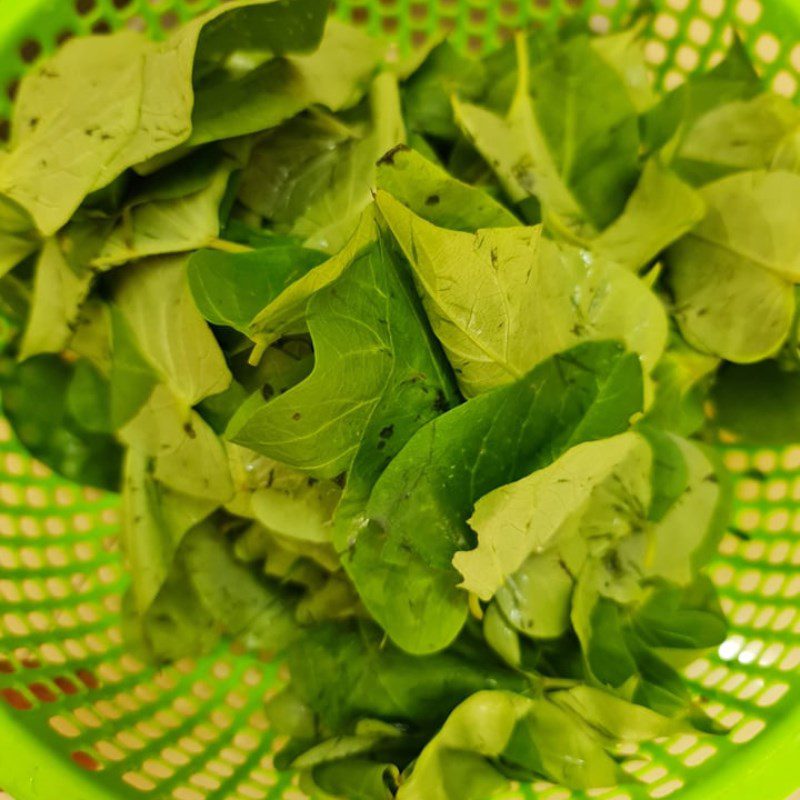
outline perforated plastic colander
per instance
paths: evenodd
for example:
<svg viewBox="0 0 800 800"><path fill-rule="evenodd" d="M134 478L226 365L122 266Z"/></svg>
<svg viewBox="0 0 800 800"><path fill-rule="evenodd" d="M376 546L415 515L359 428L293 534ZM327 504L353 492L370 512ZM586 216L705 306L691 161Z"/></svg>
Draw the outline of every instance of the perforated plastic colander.
<svg viewBox="0 0 800 800"><path fill-rule="evenodd" d="M26 455L6 421L0 418L0 785L18 800L124 800L146 797L186 800L303 800L291 776L274 771L271 754L276 746L262 710L264 700L281 687L281 668L224 647L210 657L153 671L124 651L119 626L120 597L126 583L118 552L118 500L113 496L66 483ZM599 800L675 797L686 800L784 800L800 787L800 445L778 451L724 447L726 464L738 476L735 526L751 538L726 537L711 571L732 622L732 635L717 653L690 665L687 675L712 714L733 730L728 738L684 736L630 751L626 765L634 783L614 790L588 793ZM658 79L671 88L689 71L713 66L731 40L733 27L739 29L763 74L777 92L797 98L800 73L800 0L661 0L649 36L646 55ZM339 0L337 14L393 37L404 50L438 29L450 30L457 45L476 51L497 45L517 27L537 21L554 26L563 15L586 15L595 31L612 30L630 9L631 0ZM156 35L214 4L207 0L0 0L0 136L8 129L7 117L18 77L33 63L74 33L101 33L127 25ZM513 788L506 800L568 800L570 792L547 784Z"/></svg>

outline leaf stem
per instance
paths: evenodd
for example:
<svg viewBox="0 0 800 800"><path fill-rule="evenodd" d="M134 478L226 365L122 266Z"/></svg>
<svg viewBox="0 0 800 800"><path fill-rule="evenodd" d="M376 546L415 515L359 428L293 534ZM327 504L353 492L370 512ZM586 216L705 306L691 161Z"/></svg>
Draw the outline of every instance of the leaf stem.
<svg viewBox="0 0 800 800"><path fill-rule="evenodd" d="M560 678L556 678L541 676L541 682L545 691L574 688L576 686L581 685L582 681L576 679Z"/></svg>
<svg viewBox="0 0 800 800"><path fill-rule="evenodd" d="M208 244L208 248L224 252L233 253L241 253L252 252L254 248L241 244L214 237Z"/></svg>

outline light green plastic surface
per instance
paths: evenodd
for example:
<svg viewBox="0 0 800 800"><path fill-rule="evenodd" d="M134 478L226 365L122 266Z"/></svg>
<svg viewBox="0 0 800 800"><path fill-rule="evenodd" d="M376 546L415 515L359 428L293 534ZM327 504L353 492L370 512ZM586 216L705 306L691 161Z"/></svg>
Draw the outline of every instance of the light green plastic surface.
<svg viewBox="0 0 800 800"><path fill-rule="evenodd" d="M124 651L119 628L120 595L126 580L119 559L117 498L65 483L26 456L5 420L0 418L0 786L19 800L118 800L144 797L183 800L304 800L292 777L272 769L273 742L262 709L264 699L279 688L283 676L278 665L224 648L209 658L153 671ZM626 761L632 784L590 795L601 800L671 797L687 800L784 800L800 787L800 446L779 451L747 449L732 444L723 446L726 463L738 477L735 528L751 538L727 535L711 571L732 621L732 635L720 651L689 666L688 676L710 712L733 729L728 738L685 736L632 751ZM646 52L658 80L670 88L687 72L714 64L737 28L774 90L797 99L800 74L800 0L654 0L658 10ZM615 28L630 10L631 0L339 0L337 14L392 37L404 51L439 29L450 30L458 45L476 51L497 45L516 27L534 22L553 26L567 14L583 14L597 32ZM73 33L101 32L127 25L158 34L214 4L214 0L0 0L0 135L5 130L15 83L26 67ZM567 800L570 792L545 784L513 788L506 799Z"/></svg>

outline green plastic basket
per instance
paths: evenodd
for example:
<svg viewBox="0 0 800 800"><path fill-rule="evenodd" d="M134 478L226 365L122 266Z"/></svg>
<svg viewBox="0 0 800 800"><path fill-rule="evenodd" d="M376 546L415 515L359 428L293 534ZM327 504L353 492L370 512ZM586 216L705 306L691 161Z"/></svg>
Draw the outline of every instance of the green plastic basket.
<svg viewBox="0 0 800 800"><path fill-rule="evenodd" d="M118 498L66 483L27 456L4 419L0 418L0 785L18 800L90 800L150 797L184 800L303 800L292 776L274 771L271 754L279 743L268 730L262 702L282 686L282 668L226 647L198 662L184 661L155 672L124 651L119 624L120 597L127 581L118 554ZM626 764L633 783L617 789L588 793L599 800L675 797L685 800L786 800L800 784L800 445L777 451L724 446L724 459L738 478L735 526L750 539L727 535L711 571L732 622L732 635L717 653L692 664L686 673L711 714L733 729L727 738L683 736L630 751ZM800 0L662 0L650 31L646 54L659 81L671 88L689 71L713 66L738 29L773 89L797 99L800 73ZM597 32L615 28L632 8L628 0L339 0L337 14L392 37L404 51L438 30L448 30L460 46L475 51L498 45L517 27L536 23L552 26L567 15L583 15ZM4 134L17 80L27 67L74 33L103 33L126 25L158 35L215 3L205 0L0 0L0 135ZM567 800L570 792L545 783L513 788L507 799Z"/></svg>

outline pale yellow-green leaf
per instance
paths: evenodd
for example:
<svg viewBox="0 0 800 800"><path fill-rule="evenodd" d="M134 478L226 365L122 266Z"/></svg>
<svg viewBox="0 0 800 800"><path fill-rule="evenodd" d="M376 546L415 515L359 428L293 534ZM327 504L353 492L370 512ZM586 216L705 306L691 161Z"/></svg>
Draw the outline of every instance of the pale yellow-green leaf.
<svg viewBox="0 0 800 800"><path fill-rule="evenodd" d="M705 219L690 233L692 237L734 254L742 261L770 271L794 283L800 282L800 228L797 224L797 210L800 206L800 175L785 171L752 171L733 175L710 184L703 188L702 195L709 209Z"/></svg>
<svg viewBox="0 0 800 800"><path fill-rule="evenodd" d="M800 173L800 126L782 139L776 149L770 168L774 170L784 170L796 173Z"/></svg>
<svg viewBox="0 0 800 800"><path fill-rule="evenodd" d="M391 148L405 142L405 131L396 76L385 71L377 76L370 91L371 127L367 135L347 152L333 173L327 190L312 198L301 216L294 224L292 233L305 239L305 246L331 253L339 251L357 229L360 215L371 201L377 172L376 162Z"/></svg>
<svg viewBox="0 0 800 800"><path fill-rule="evenodd" d="M800 283L800 229L795 222L796 210L800 205L800 176L786 171L753 171L735 174L705 186L701 191L709 211L702 222L667 252L668 278L675 300L675 314L685 338L698 349L734 362L751 363L776 354L790 332L795 306L793 283Z"/></svg>
<svg viewBox="0 0 800 800"><path fill-rule="evenodd" d="M494 691L482 691L474 694L455 708L440 731L427 745L415 763L409 778L402 783L397 795L397 800L452 800L455 796L472 799L479 795L489 797L505 785L505 778L491 766L489 759L499 757L509 743L517 721L530 711L535 701L513 693ZM461 785L460 789L446 779L452 772L452 779ZM448 759L453 759L454 770L447 770ZM473 754L472 760L461 754Z"/></svg>
<svg viewBox="0 0 800 800"><path fill-rule="evenodd" d="M201 521L214 510L215 503L204 498L181 495L158 484L149 472L150 457L132 447L127 453L122 498L122 546L134 579L133 594L138 610L143 613L151 605L169 574L175 551L188 530Z"/></svg>
<svg viewBox="0 0 800 800"><path fill-rule="evenodd" d="M713 464L697 445L685 439L674 437L687 466L687 488L671 507L663 518L654 529L653 541L646 564L650 574L685 586L695 579L697 571L693 559L694 554L704 541L698 534L707 531L712 523L720 493L720 489Z"/></svg>
<svg viewBox="0 0 800 800"><path fill-rule="evenodd" d="M460 586L486 600L490 599L510 576L514 574L532 554L541 553L581 531L583 527L606 527L598 517L591 518L594 511L602 511L603 523L608 521L609 498L635 498L644 510L650 502L649 474L652 460L650 447L640 435L628 432L608 439L580 444L569 450L552 464L518 481L495 490L478 501L469 523L478 535L478 546L475 550L456 553L452 563L465 579ZM602 533L615 534L613 523ZM627 524L620 519L617 524Z"/></svg>
<svg viewBox="0 0 800 800"><path fill-rule="evenodd" d="M206 26L230 14L235 23L240 9L266 4L258 0L245 0L217 7L183 26L166 40L158 43L134 31L71 40L22 80L15 106L10 147L0 166L0 191L27 209L43 235L52 235L63 226L90 192L106 186L128 168L178 147L191 136L194 99L195 58ZM204 40L205 58L222 58L235 49L230 28L216 23ZM312 45L317 34L316 19L304 30L295 24L292 31L295 44ZM269 52L274 49L262 42L244 43L244 47ZM240 41L252 36L252 31L234 32ZM281 6L292 16L292 3Z"/></svg>
<svg viewBox="0 0 800 800"><path fill-rule="evenodd" d="M293 283L255 317L248 330L250 337L265 347L287 332L293 332L302 327L307 303L311 296L321 289L335 281L349 265L361 250L378 237L374 211L369 207L362 215L355 231L341 251Z"/></svg>
<svg viewBox="0 0 800 800"><path fill-rule="evenodd" d="M479 106L453 99L454 114L457 123L495 172L509 197L517 202L533 195L538 196L546 207L546 221L568 237L576 235L582 240L591 238L598 231L585 218L583 209L570 191L561 175L535 115L528 89L530 81L526 40L521 36L516 39L518 54L518 79L511 105L505 118Z"/></svg>
<svg viewBox="0 0 800 800"><path fill-rule="evenodd" d="M238 515L254 518L272 533L309 542L326 543L331 541L331 519L341 495L341 488L332 481L311 479L307 474L235 444L227 443L232 475L236 492L233 499L227 504L227 508Z"/></svg>
<svg viewBox="0 0 800 800"><path fill-rule="evenodd" d="M647 741L672 734L690 727L685 719L666 717L646 707L629 702L604 690L586 685L580 685L566 691L559 691L549 696L555 703L574 712L614 746L619 742L636 742Z"/></svg>
<svg viewBox="0 0 800 800"><path fill-rule="evenodd" d="M658 95L654 89L644 52L646 40L643 35L647 20L643 20L638 24L626 30L592 38L590 44L593 50L611 67L616 71L626 87L634 106L639 114L644 114L658 102Z"/></svg>
<svg viewBox="0 0 800 800"><path fill-rule="evenodd" d="M194 304L186 275L186 259L181 257L165 257L152 259L121 271L114 285L113 301L130 327L143 354L160 374L163 382L190 407L201 400L225 390L230 383L231 376L218 343Z"/></svg>
<svg viewBox="0 0 800 800"><path fill-rule="evenodd" d="M472 234L443 230L421 219L384 192L377 192L377 206L412 266L428 317L455 370L463 393L469 398L517 379L541 361L582 341L618 339L639 355L646 374L655 366L665 346L667 335L666 311L653 293L631 271L599 259L588 260L578 250L543 237L542 227L489 229Z"/></svg>
<svg viewBox="0 0 800 800"><path fill-rule="evenodd" d="M4 275L37 249L41 243L30 216L18 204L0 194L0 278ZM2 172L2 158L0 158L0 175Z"/></svg>
<svg viewBox="0 0 800 800"><path fill-rule="evenodd" d="M632 193L621 215L589 243L589 248L595 255L606 258L632 270L638 270L645 266L663 250L693 228L703 219L707 207L702 196L656 160L649 160L645 166L637 186Z"/></svg>
<svg viewBox="0 0 800 800"><path fill-rule="evenodd" d="M221 441L198 413L184 404L166 386L158 384L153 390L148 399L134 417L120 429L119 436L125 445L147 455L154 460L153 477L163 485L183 494L201 498L217 506L229 500L234 492L225 449Z"/></svg>
<svg viewBox="0 0 800 800"><path fill-rule="evenodd" d="M75 330L68 344L69 350L76 354L89 360L101 374L108 376L111 368L111 330L108 306L98 298L90 297L82 306L79 313Z"/></svg>
<svg viewBox="0 0 800 800"><path fill-rule="evenodd" d="M789 334L795 311L795 299L792 285L777 275L741 259L735 254L700 241L685 240L669 250L669 280L676 299L675 315L685 339L699 350L738 363L753 363L776 354Z"/></svg>
<svg viewBox="0 0 800 800"><path fill-rule="evenodd" d="M51 59L29 74L22 82L15 110L11 151L0 167L0 189L27 209L44 235L51 235L65 223L87 194L108 184L127 167L181 143L191 133L191 72L193 48L188 38L178 47L171 43L154 44L141 34L130 31L111 37L71 40Z"/></svg>
<svg viewBox="0 0 800 800"><path fill-rule="evenodd" d="M93 266L103 270L145 257L192 251L210 245L217 237L220 229L219 212L235 164L227 162L217 170L208 186L199 191L184 197L149 202L133 207L125 212L92 262Z"/></svg>
<svg viewBox="0 0 800 800"><path fill-rule="evenodd" d="M681 145L678 156L681 160L696 162L707 170L714 169L725 171L762 169L770 167L783 140L800 125L800 111L789 99L770 93L764 93L751 99L729 102L709 111L689 130Z"/></svg>
<svg viewBox="0 0 800 800"><path fill-rule="evenodd" d="M72 269L66 260L56 238L46 240L37 262L29 315L20 348L19 358L24 359L42 353L56 353L62 351L69 340L82 304L89 292L93 276L89 269L78 272Z"/></svg>
<svg viewBox="0 0 800 800"><path fill-rule="evenodd" d="M530 555L505 581L495 596L494 601L502 611L504 618L518 631L534 638L558 638L569 630L570 622L570 603L574 582L567 563L557 548Z"/></svg>

